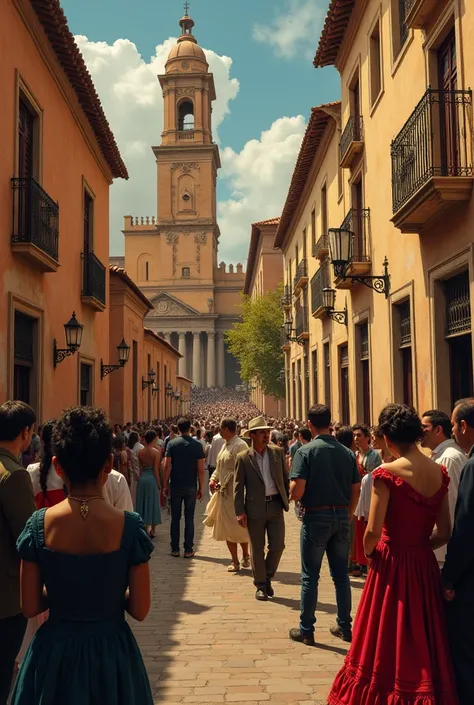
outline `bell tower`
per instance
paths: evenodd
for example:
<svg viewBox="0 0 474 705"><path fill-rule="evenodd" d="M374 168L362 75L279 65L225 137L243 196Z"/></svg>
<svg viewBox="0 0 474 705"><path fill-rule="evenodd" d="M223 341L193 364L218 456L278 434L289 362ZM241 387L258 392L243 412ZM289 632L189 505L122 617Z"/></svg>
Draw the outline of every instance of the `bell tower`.
<svg viewBox="0 0 474 705"><path fill-rule="evenodd" d="M219 233L216 218L216 183L220 160L218 146L213 143L211 122L212 104L216 97L214 81L203 50L199 47L193 33L194 21L187 13L180 19L181 35L171 51L165 66L165 74L159 76L164 102L164 122L161 145L153 148L157 160L158 212L157 226L162 238L172 246L169 261L162 261L164 278L168 278L167 271L172 270L174 278L212 280L214 270L217 265L217 248Z"/></svg>

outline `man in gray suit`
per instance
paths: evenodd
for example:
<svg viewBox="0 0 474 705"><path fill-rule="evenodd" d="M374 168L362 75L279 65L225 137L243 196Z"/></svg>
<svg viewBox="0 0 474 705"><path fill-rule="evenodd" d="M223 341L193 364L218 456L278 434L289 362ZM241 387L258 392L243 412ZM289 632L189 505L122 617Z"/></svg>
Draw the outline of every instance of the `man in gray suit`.
<svg viewBox="0 0 474 705"><path fill-rule="evenodd" d="M251 559L257 600L266 600L275 594L271 582L275 574L284 549L285 529L283 510L288 511L289 505L289 483L284 452L281 448L269 444L271 427L267 425L263 417L257 417L249 422L248 431L252 444L250 448L237 454L234 487L234 504L238 522L242 526L248 528L252 548ZM264 555L266 536L268 537L268 550L266 559Z"/></svg>

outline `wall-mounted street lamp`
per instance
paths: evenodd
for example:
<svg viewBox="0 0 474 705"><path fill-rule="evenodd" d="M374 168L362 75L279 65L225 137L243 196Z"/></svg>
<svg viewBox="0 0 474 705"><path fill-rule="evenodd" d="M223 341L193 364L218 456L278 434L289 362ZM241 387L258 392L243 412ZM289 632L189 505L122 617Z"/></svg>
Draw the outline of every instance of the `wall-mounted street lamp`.
<svg viewBox="0 0 474 705"><path fill-rule="evenodd" d="M347 274L347 271L353 259L354 242L355 234L351 230L344 228L330 228L328 231L330 257L334 270L335 277L345 280L348 279L361 283L379 293L383 293L387 299L390 289L390 278L388 272L388 261L386 256L383 263L384 272L383 275L374 276L370 275L355 275Z"/></svg>
<svg viewBox="0 0 474 705"><path fill-rule="evenodd" d="M326 316L335 321L346 326L348 325L348 319L347 304L343 311L336 311L335 308L336 290L327 287L322 290L322 301Z"/></svg>
<svg viewBox="0 0 474 705"><path fill-rule="evenodd" d="M293 327L293 320L291 316L291 312L287 310L286 317L283 327L285 332L286 339L290 342L295 342L304 347L306 345L306 341L296 337L296 331Z"/></svg>
<svg viewBox="0 0 474 705"><path fill-rule="evenodd" d="M166 393L169 397L173 396L174 389L170 382L168 382L166 386Z"/></svg>
<svg viewBox="0 0 474 705"><path fill-rule="evenodd" d="M101 379L102 379L109 374L114 371L123 368L129 360L130 348L125 341L123 337L121 343L117 347L118 354L119 364L114 364L104 365L102 358L101 361Z"/></svg>
<svg viewBox="0 0 474 705"><path fill-rule="evenodd" d="M152 369L148 372L148 380L146 380L142 375L142 390L143 390L150 386L154 387L153 386L155 380L156 374L152 367Z"/></svg>
<svg viewBox="0 0 474 705"><path fill-rule="evenodd" d="M77 320L75 312L73 312L71 319L64 325L67 348L63 349L57 348L57 342L55 338L53 341L53 360L54 368L68 356L73 355L80 347L82 340L83 326Z"/></svg>

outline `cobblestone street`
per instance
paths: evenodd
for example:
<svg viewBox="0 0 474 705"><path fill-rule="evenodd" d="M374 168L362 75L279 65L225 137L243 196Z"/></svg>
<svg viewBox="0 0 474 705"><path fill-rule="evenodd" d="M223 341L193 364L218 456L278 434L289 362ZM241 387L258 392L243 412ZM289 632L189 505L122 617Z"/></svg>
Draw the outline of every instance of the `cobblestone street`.
<svg viewBox="0 0 474 705"><path fill-rule="evenodd" d="M291 642L288 637L288 629L298 626L299 606L299 524L291 507L287 517L286 547L274 585L276 598L266 603L256 602L250 570L243 570L237 575L226 573L229 558L225 544L211 540L210 529L201 526L205 500L196 512L196 557L191 561L169 557L169 520L166 515L155 540L156 548L151 562L152 580L152 609L145 623L132 625L142 651L150 678L156 703L282 703L297 703L301 705L324 705L329 688L346 652L345 644L330 635L328 629L335 619L335 600L333 586L325 566L320 588L316 638L318 647L312 648ZM362 581L353 579L354 614L360 596Z"/></svg>

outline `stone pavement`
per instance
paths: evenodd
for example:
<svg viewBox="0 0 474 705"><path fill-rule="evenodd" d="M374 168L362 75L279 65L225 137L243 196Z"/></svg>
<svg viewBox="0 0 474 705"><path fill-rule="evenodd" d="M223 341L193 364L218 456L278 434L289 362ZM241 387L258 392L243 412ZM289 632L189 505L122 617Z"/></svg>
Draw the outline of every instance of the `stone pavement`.
<svg viewBox="0 0 474 705"><path fill-rule="evenodd" d="M300 569L299 564L299 524L292 506L286 517L287 532L286 547L274 584L275 598L265 603L255 601L251 570L243 570L236 575L225 572L230 561L225 543L213 542L208 528L202 525L205 500L196 510L196 557L191 560L172 558L169 554L169 518L165 515L158 531L151 563L152 585L152 608L146 621L140 624L130 620L140 646L149 675L156 703L231 703L235 705L269 703L308 705L324 705L335 674L341 666L347 649L345 644L331 636L328 629L335 619L335 599L333 586L325 565L320 585L316 639L318 645L314 648L291 642L288 637L288 629L298 626ZM352 580L354 612L360 596L362 581Z"/></svg>

